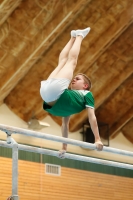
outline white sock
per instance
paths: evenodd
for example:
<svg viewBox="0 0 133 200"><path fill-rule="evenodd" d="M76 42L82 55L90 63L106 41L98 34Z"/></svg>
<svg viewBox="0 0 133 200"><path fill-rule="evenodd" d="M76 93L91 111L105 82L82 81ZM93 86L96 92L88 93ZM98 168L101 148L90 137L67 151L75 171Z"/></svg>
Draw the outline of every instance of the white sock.
<svg viewBox="0 0 133 200"><path fill-rule="evenodd" d="M76 37L76 32L77 31L73 30L71 32L71 37Z"/></svg>
<svg viewBox="0 0 133 200"><path fill-rule="evenodd" d="M90 27L87 28L82 30L76 30L76 36L80 36L79 35L83 37L84 38L90 31Z"/></svg>

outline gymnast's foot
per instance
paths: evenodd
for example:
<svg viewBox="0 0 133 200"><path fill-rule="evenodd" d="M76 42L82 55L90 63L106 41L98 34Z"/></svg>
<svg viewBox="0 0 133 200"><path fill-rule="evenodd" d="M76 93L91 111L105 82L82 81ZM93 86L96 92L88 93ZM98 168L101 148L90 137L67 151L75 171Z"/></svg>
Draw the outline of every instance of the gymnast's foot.
<svg viewBox="0 0 133 200"><path fill-rule="evenodd" d="M76 32L77 31L73 30L71 32L71 37L77 38L76 37Z"/></svg>
<svg viewBox="0 0 133 200"><path fill-rule="evenodd" d="M76 30L76 36L82 36L83 38L87 36L86 35L90 32L90 27L87 28L82 30Z"/></svg>

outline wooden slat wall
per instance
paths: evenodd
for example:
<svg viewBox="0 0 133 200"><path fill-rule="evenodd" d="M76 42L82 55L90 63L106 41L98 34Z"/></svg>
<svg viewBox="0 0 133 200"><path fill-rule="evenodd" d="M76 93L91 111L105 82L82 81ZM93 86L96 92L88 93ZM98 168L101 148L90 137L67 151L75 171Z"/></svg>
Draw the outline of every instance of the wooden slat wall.
<svg viewBox="0 0 133 200"><path fill-rule="evenodd" d="M123 200L125 199L129 200L133 200L133 178L122 177L104 174L69 168L61 167L61 176L54 176L45 174L45 165L37 163L19 160L19 194L20 200L99 200L97 199L106 200ZM11 195L11 187L12 159L0 157L0 200L4 200Z"/></svg>

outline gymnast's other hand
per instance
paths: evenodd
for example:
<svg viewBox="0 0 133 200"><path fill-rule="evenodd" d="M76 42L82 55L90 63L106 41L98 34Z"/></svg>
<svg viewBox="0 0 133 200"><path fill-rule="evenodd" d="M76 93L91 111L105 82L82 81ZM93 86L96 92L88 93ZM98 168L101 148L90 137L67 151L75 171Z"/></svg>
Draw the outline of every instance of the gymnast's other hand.
<svg viewBox="0 0 133 200"><path fill-rule="evenodd" d="M99 140L100 141L96 141L95 143L97 151L102 151L103 149L103 143Z"/></svg>
<svg viewBox="0 0 133 200"><path fill-rule="evenodd" d="M58 156L60 159L64 159L65 157L66 150L59 150L58 155Z"/></svg>

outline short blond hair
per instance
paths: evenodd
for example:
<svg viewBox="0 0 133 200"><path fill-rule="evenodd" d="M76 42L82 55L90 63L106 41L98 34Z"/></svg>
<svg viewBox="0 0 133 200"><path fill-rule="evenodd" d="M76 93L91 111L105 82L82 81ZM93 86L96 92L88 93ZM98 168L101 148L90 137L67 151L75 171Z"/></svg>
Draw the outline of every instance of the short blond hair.
<svg viewBox="0 0 133 200"><path fill-rule="evenodd" d="M82 75L85 83L88 84L88 88L87 86L86 90L90 90L92 88L92 84L90 78L86 76L86 75L82 73L78 73L77 75Z"/></svg>

